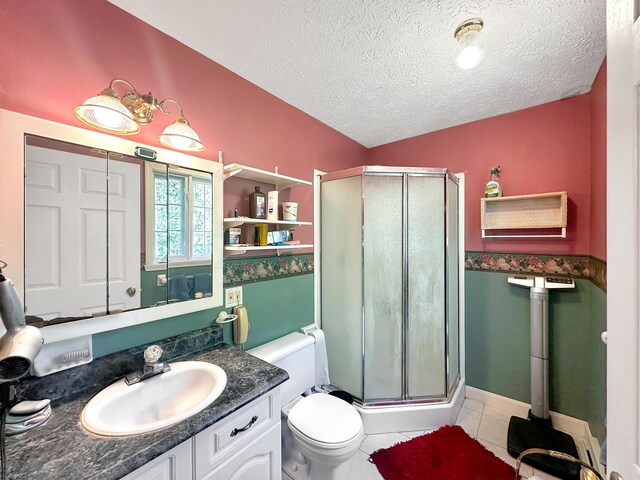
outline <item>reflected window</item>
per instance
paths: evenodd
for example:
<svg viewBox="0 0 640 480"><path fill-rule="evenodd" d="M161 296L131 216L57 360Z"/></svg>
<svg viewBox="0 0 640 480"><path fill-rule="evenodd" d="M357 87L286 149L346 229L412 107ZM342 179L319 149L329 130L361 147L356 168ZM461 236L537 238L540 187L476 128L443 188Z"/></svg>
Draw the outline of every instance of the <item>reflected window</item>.
<svg viewBox="0 0 640 480"><path fill-rule="evenodd" d="M193 177L192 202L192 221L193 225L192 232L191 254L193 258L204 257L210 258L212 251L212 188L211 181Z"/></svg>
<svg viewBox="0 0 640 480"><path fill-rule="evenodd" d="M213 209L212 200L213 193L211 177L208 173L169 168L168 177L165 171L153 168L153 230L148 224L149 232L154 240L153 250L154 254L153 264L160 264L169 261L190 264L210 263L213 249L212 218Z"/></svg>

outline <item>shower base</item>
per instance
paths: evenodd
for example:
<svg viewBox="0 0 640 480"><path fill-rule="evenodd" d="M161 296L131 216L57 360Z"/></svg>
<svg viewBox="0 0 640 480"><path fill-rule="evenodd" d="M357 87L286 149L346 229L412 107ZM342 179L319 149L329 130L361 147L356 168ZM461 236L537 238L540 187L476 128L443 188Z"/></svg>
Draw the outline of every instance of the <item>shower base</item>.
<svg viewBox="0 0 640 480"><path fill-rule="evenodd" d="M454 425L465 399L465 381L459 381L455 391L449 401L402 405L384 406L363 406L356 403L353 404L362 417L365 435L406 431L433 430L445 425Z"/></svg>

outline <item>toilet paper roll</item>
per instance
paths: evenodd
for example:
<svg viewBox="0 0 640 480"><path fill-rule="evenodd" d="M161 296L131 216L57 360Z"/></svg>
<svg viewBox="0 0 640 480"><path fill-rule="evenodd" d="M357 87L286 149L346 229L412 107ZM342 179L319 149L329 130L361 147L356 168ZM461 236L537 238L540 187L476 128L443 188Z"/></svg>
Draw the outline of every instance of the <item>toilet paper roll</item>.
<svg viewBox="0 0 640 480"><path fill-rule="evenodd" d="M315 340L315 358L316 380L316 385L326 385L330 384L328 366L328 360L324 332L315 326L314 328L304 330L306 334L312 336Z"/></svg>

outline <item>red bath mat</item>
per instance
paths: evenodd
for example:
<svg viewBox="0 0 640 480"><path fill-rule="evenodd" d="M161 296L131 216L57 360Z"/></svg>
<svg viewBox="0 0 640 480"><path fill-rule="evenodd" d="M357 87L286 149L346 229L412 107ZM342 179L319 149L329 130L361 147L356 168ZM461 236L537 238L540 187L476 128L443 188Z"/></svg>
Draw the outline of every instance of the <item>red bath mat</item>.
<svg viewBox="0 0 640 480"><path fill-rule="evenodd" d="M469 480L515 480L515 470L486 449L478 442L467 435L460 426L445 426L433 432L377 451L371 455L371 459L385 480Z"/></svg>

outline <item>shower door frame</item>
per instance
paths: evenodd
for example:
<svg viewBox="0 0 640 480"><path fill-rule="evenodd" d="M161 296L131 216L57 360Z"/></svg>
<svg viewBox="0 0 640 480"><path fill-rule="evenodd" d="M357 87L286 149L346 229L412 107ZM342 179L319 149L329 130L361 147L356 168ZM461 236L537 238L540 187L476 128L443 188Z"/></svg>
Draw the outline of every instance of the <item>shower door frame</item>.
<svg viewBox="0 0 640 480"><path fill-rule="evenodd" d="M364 227L365 191L364 176L402 176L402 318L401 339L402 356L401 363L402 389L401 398L384 398L367 400L365 386L366 367L365 358L366 321L364 294L365 290L364 235L362 237L362 280L361 289L363 296L361 307L361 327L362 331L360 341L362 378L361 376L362 399L356 397L355 402L364 407L377 407L437 403L449 402L464 377L464 212L464 174L455 175L447 169L441 168L364 166L327 174L315 170L315 205L314 212L316 244L315 253L315 280L316 324L321 327L322 310L321 295L321 223L320 186L322 182L360 176L362 197L361 208L362 227ZM408 242L408 181L410 176L438 178L443 180L443 195L444 223L443 227L444 245L444 331L444 395L421 396L409 398L408 364L410 360L407 351L408 340L409 308L408 282L409 276ZM449 321L450 306L449 301L449 230L450 226L449 187L448 178L458 186L457 204L458 224L457 233L458 255L458 316L458 371L455 380L449 386L449 377L451 373L449 343L450 326Z"/></svg>

